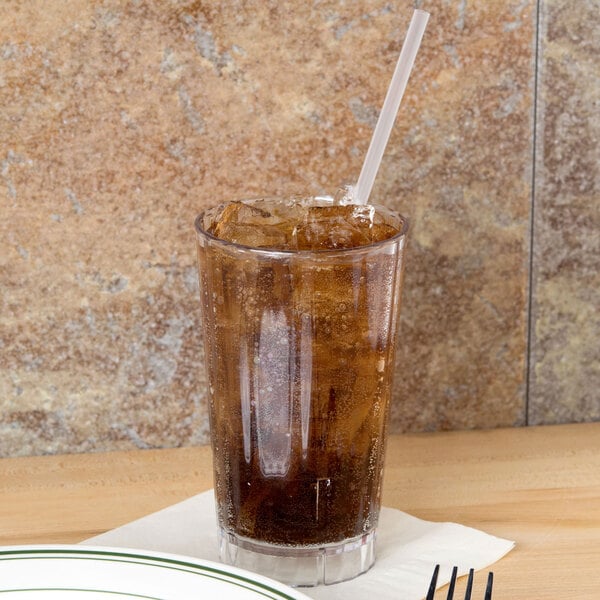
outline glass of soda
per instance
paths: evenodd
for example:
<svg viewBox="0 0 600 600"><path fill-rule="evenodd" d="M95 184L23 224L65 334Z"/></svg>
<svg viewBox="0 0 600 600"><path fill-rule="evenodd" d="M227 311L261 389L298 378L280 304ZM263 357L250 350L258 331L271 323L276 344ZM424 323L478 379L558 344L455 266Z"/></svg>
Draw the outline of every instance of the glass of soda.
<svg viewBox="0 0 600 600"><path fill-rule="evenodd" d="M386 433L394 367L408 220L383 206L338 204L330 197L264 198L222 204L200 214L196 220L200 289L221 561L299 586L329 584L355 577L371 567L375 559L375 535L379 515Z"/></svg>

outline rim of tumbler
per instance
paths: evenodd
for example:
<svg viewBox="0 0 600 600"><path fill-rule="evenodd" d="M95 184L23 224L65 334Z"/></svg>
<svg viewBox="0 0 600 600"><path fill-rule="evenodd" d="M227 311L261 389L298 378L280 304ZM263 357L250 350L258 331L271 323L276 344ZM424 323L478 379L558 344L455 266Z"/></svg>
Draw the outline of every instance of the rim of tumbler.
<svg viewBox="0 0 600 600"><path fill-rule="evenodd" d="M350 248L323 248L307 250L256 247L220 238L208 232L202 225L202 221L207 211L212 210L229 202L225 202L220 204L208 207L198 214L194 221L195 233L209 239L223 246L259 254L296 256L301 255L324 255L331 256L337 254L343 254L365 252L377 247L397 242L401 238L405 238L409 228L409 221L405 216L383 205L375 204L368 204L364 206L373 206L375 210L393 214L401 220L401 227L398 232L389 238ZM263 200L287 200L285 198L271 197L257 197L240 200L242 202L255 202ZM314 198L322 201L326 199L322 197ZM294 198L287 198L289 201Z"/></svg>

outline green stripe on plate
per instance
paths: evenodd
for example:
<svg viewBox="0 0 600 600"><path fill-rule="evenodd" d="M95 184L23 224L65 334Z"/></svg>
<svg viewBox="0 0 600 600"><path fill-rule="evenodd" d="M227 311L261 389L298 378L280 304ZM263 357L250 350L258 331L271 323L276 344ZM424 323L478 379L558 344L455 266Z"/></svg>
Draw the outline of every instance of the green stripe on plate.
<svg viewBox="0 0 600 600"><path fill-rule="evenodd" d="M265 583L217 568L182 560L134 553L97 550L88 550L51 548L41 549L34 549L12 550L0 551L0 561L7 560L18 560L28 555L33 557L42 556L48 559L56 559L65 558L65 555L82 560L101 560L109 562L115 562L146 565L151 564L157 567L186 572L196 572L221 581L225 581L237 586L254 591L264 596L269 596L275 600L298 600L284 592L275 589Z"/></svg>

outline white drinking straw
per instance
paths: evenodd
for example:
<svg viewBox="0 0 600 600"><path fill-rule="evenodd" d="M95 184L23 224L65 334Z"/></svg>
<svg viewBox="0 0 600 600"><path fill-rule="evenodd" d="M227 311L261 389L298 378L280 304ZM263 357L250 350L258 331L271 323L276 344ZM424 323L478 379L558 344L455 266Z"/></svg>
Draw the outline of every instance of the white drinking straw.
<svg viewBox="0 0 600 600"><path fill-rule="evenodd" d="M413 14L399 58L379 117L365 159L358 181L351 191L352 202L366 205L394 122L429 18L429 13L420 9L416 9Z"/></svg>

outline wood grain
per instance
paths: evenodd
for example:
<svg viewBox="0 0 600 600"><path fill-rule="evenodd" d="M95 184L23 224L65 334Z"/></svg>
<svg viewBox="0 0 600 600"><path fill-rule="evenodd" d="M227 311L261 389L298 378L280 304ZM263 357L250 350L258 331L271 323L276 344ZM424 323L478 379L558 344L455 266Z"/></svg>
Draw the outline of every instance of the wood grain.
<svg viewBox="0 0 600 600"><path fill-rule="evenodd" d="M589 600L600 597L600 423L529 428L392 436L388 446L384 503L428 520L457 521L518 542L515 550L495 565L495 600L521 599L552 600L563 598ZM0 460L0 544L47 543L75 543L123 524L212 487L211 453L208 447L193 448L5 459Z"/></svg>

